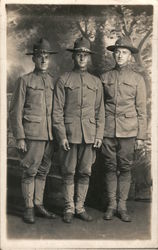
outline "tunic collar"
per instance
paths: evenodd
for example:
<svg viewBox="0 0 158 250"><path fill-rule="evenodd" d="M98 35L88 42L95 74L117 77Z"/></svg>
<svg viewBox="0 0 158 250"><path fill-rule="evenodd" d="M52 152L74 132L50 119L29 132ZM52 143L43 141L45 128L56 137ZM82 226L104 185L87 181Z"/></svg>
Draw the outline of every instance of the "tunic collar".
<svg viewBox="0 0 158 250"><path fill-rule="evenodd" d="M42 77L47 75L48 73L49 72L45 71L44 72L39 70L35 68L33 72L37 75L42 76Z"/></svg>

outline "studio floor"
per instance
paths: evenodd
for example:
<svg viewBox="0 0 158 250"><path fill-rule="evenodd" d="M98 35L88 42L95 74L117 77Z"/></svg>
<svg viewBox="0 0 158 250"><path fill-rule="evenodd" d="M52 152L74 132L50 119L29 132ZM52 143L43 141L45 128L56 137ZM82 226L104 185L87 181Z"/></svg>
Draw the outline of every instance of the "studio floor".
<svg viewBox="0 0 158 250"><path fill-rule="evenodd" d="M132 223L127 223L120 221L120 219L116 217L111 221L107 221L103 220L103 211L89 207L86 208L89 213L95 219L91 222L85 222L75 217L72 224L67 224L62 221L62 214L58 213L57 219L53 220L44 218L36 217L36 223L32 225L23 223L22 217L22 213L16 213L16 211L9 212L7 216L7 235L8 239L53 239L58 240L62 239L71 240L85 239L90 240L94 239L99 240L109 240L113 239L118 240L146 240L150 239L150 225L151 203L147 202L133 201L128 201L128 207L129 211L132 218Z"/></svg>

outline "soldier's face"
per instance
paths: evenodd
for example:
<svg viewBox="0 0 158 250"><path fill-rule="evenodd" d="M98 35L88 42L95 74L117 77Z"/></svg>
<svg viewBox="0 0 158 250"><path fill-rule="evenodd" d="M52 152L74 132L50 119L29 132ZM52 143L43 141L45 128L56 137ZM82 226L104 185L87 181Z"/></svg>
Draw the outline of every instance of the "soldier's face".
<svg viewBox="0 0 158 250"><path fill-rule="evenodd" d="M75 67L80 69L83 70L87 69L87 67L89 59L89 54L85 52L76 52L78 53L74 53L73 56Z"/></svg>
<svg viewBox="0 0 158 250"><path fill-rule="evenodd" d="M33 56L33 61L35 64L35 68L41 71L46 71L48 68L50 59L49 58L49 54L45 53L40 53Z"/></svg>
<svg viewBox="0 0 158 250"><path fill-rule="evenodd" d="M131 58L131 51L125 48L117 48L114 52L114 57L116 61L116 63L120 66L126 65L130 60Z"/></svg>

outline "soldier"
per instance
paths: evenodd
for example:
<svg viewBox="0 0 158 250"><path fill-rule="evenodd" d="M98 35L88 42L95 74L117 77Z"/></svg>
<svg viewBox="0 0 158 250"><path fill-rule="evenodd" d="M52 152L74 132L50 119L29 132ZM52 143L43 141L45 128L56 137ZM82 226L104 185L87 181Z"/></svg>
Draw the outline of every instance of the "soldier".
<svg viewBox="0 0 158 250"><path fill-rule="evenodd" d="M104 109L102 85L100 80L87 72L87 67L90 56L93 53L90 49L90 44L88 40L84 38L80 38L75 41L73 49L66 49L72 53L72 58L74 62L74 68L73 70L62 75L57 82L54 94L53 125L55 131L62 148L63 157L62 172L64 192L65 206L63 220L66 223L71 223L76 212L77 217L85 221L91 221L92 217L85 211L84 204L89 184L89 179L91 172L91 167L95 159L95 148L99 148L102 142L104 127Z"/></svg>
<svg viewBox="0 0 158 250"><path fill-rule="evenodd" d="M117 209L118 215L122 221L130 223L131 219L127 211L126 202L130 188L131 178L131 169L133 161L134 150L143 148L144 144L144 140L146 137L146 87L142 76L133 69L131 62L131 57L133 53L138 53L138 49L134 48L129 38L123 36L116 41L115 45L107 47L108 50L112 51L116 62L115 68L101 76L103 84L104 92L105 116L105 125L104 136L102 146L102 152L104 159L104 165L106 174L105 178L109 202L108 207L104 215L104 220L111 220ZM118 192L118 197L115 196Z"/></svg>
<svg viewBox="0 0 158 250"><path fill-rule="evenodd" d="M50 55L56 53L51 50L49 42L45 39L41 38L38 43L33 46L33 52L28 53L25 55L32 55L32 59L35 65L35 69L31 72L21 77L17 81L10 106L10 116L13 134L17 142L17 147L20 153L21 159L21 166L23 167L22 182L22 192L25 203L25 210L23 218L26 223L35 223L34 210L34 204L36 208L37 214L49 218L55 219L56 215L46 210L43 205L43 197L46 179L48 173L51 165L51 158L54 150L52 130L52 122L51 120L54 85L52 76L47 71L50 59Z"/></svg>

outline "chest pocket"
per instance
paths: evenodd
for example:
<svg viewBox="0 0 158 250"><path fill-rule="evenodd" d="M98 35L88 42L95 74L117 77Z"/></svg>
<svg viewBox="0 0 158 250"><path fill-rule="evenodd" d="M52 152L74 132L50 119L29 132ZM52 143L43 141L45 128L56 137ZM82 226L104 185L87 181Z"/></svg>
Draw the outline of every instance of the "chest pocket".
<svg viewBox="0 0 158 250"><path fill-rule="evenodd" d="M81 87L80 86L76 84L69 84L71 85L67 85L66 84L65 89L68 90L72 91L77 89Z"/></svg>
<svg viewBox="0 0 158 250"><path fill-rule="evenodd" d="M66 107L67 105L72 107L76 105L79 101L79 96L80 90L79 92L80 87L79 83L71 82L67 82L65 86L65 103Z"/></svg>
<svg viewBox="0 0 158 250"><path fill-rule="evenodd" d="M97 88L98 90L97 85L88 83L87 86L88 89L94 92L96 92Z"/></svg>
<svg viewBox="0 0 158 250"><path fill-rule="evenodd" d="M40 81L39 84L35 82L33 82L31 83L27 86L27 91L26 93L27 97L26 99L28 103L32 103L37 105L42 104L43 100L44 92L44 87L42 83Z"/></svg>
<svg viewBox="0 0 158 250"><path fill-rule="evenodd" d="M91 83L87 83L84 89L84 94L86 97L86 102L89 104L93 104L93 106L96 99L96 93L98 88L97 85Z"/></svg>
<svg viewBox="0 0 158 250"><path fill-rule="evenodd" d="M123 94L129 96L134 97L136 93L136 84L134 82L127 80L126 81L122 81L120 85L120 89Z"/></svg>

